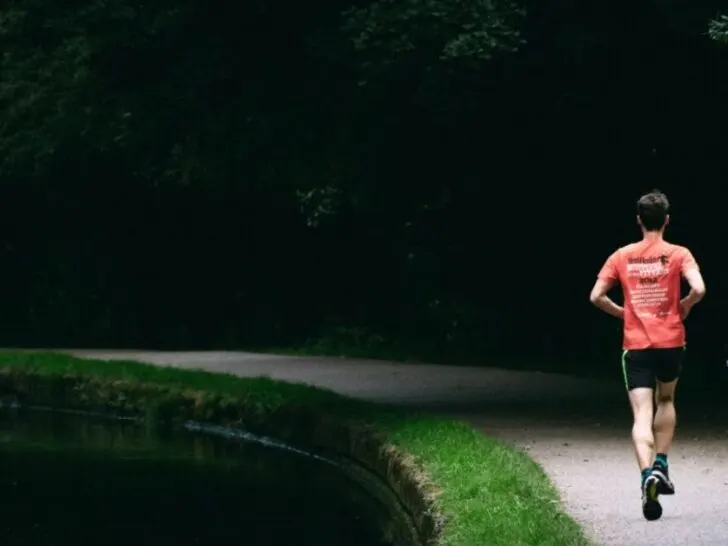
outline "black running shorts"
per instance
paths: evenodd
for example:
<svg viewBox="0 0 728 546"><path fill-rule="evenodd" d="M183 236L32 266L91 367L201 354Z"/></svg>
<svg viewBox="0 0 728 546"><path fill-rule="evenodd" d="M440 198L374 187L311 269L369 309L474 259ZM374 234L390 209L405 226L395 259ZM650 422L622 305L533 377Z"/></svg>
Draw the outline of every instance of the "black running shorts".
<svg viewBox="0 0 728 546"><path fill-rule="evenodd" d="M678 378L682 369L686 351L685 346L676 348L656 348L624 351L622 359L622 369L627 390L638 388L649 388L654 389L657 381L665 383L673 381Z"/></svg>

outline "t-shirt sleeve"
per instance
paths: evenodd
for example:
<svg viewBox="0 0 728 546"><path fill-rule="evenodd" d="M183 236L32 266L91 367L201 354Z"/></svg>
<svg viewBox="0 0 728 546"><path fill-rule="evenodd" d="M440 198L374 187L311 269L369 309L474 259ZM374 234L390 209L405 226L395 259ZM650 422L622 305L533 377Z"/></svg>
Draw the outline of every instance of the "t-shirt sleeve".
<svg viewBox="0 0 728 546"><path fill-rule="evenodd" d="M599 279L607 281L616 282L619 280L618 263L619 256L618 255L618 250L608 257L597 276Z"/></svg>
<svg viewBox="0 0 728 546"><path fill-rule="evenodd" d="M697 262L692 254L689 249L683 248L682 254L681 267L681 272L684 277L687 272L695 269L700 270Z"/></svg>

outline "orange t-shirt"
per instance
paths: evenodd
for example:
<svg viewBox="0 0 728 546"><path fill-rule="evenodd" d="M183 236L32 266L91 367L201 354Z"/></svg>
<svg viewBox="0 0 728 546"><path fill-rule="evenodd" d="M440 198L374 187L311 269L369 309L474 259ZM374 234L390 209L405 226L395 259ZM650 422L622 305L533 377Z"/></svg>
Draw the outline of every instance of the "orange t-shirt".
<svg viewBox="0 0 728 546"><path fill-rule="evenodd" d="M681 295L681 279L688 270L699 268L693 256L687 248L669 243L663 240L653 241L644 240L620 248L609 257L597 277L607 281L620 282L624 297L623 350L633 350L651 348L677 348L685 345L685 329L679 314L679 303Z"/></svg>

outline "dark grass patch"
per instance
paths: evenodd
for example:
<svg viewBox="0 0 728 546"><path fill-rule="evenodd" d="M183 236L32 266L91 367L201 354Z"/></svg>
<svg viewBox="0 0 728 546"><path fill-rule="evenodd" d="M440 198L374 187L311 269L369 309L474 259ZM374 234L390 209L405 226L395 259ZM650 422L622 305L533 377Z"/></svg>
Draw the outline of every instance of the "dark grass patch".
<svg viewBox="0 0 728 546"><path fill-rule="evenodd" d="M81 407L118 414L144 415L151 419L179 420L194 419L279 435L282 439L308 442L345 453L374 470L389 482L412 513L428 544L445 546L518 545L560 546L589 544L579 526L564 513L556 492L540 467L523 452L485 436L465 424L449 419L428 417L407 411L348 398L330 391L301 384L152 366L135 362L88 360L50 353L1 353L0 358L0 394L9 394L38 403Z"/></svg>

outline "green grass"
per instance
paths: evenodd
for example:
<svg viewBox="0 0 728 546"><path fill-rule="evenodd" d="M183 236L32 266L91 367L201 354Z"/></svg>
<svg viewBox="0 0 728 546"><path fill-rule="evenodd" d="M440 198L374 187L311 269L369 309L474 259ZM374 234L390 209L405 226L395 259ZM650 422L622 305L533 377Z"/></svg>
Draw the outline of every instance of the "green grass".
<svg viewBox="0 0 728 546"><path fill-rule="evenodd" d="M556 492L540 467L523 452L486 436L463 423L449 419L430 417L348 398L329 391L300 384L280 382L264 378L239 378L228 375L158 367L132 362L83 360L63 355L0 352L0 372L8 376L28 373L44 376L87 376L109 382L122 381L127 384L157 385L188 391L200 391L230 400L244 400L247 407L256 407L264 412L286 407L303 407L345 419L362 421L375 427L390 444L411 455L438 490L438 508L448 521L439 544L443 546L555 546L584 545L589 544L578 524L564 513Z"/></svg>

